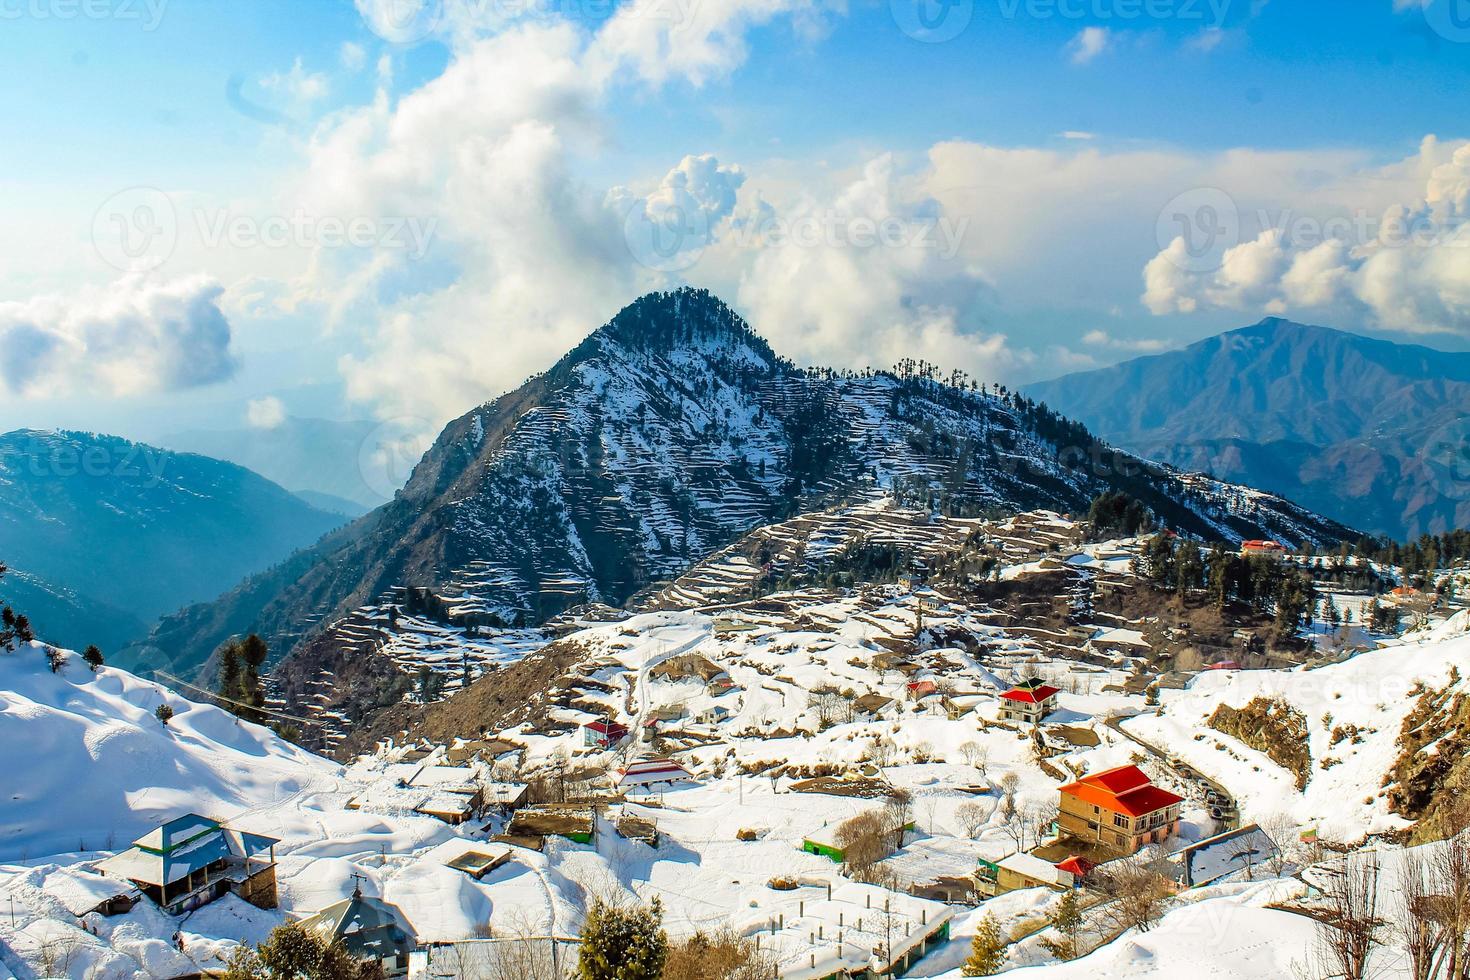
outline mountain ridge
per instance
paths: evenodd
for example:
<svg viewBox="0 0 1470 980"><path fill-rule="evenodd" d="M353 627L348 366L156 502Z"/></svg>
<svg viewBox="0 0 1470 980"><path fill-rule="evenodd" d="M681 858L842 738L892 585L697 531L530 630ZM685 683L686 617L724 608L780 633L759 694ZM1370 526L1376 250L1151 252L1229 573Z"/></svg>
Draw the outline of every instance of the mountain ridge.
<svg viewBox="0 0 1470 980"><path fill-rule="evenodd" d="M211 599L341 523L337 517L317 510L277 485L238 465L193 454L175 453L120 438L89 433L24 429L0 435L0 558L27 574L37 605L37 627L62 644L117 643L128 635L114 614L120 612L141 625L193 602ZM72 614L90 609L79 621Z"/></svg>
<svg viewBox="0 0 1470 980"><path fill-rule="evenodd" d="M1274 317L1182 348L1026 387L1029 394L1093 427L1101 437L1150 458L1287 495L1321 513L1400 539L1462 527L1470 517L1470 355L1392 342Z"/></svg>
<svg viewBox="0 0 1470 980"><path fill-rule="evenodd" d="M757 526L834 503L894 493L951 514L1036 508L1078 512L1102 491L1126 491L1146 502L1164 523L1196 534L1235 539L1264 535L1327 543L1353 534L1289 503L1149 464L1099 444L1083 429L1011 393L921 364L905 364L892 373L796 369L718 299L703 291L685 289L642 297L590 335L547 371L447 424L392 502L328 537L313 551L245 584L220 602L165 621L150 640L152 658L187 674L229 631L262 630L285 665L277 677L295 692L328 663L338 670L363 650L358 633L332 629L361 610L400 606L408 594L464 627L494 629L533 624L584 602L619 604L655 582L676 577L696 561Z"/></svg>

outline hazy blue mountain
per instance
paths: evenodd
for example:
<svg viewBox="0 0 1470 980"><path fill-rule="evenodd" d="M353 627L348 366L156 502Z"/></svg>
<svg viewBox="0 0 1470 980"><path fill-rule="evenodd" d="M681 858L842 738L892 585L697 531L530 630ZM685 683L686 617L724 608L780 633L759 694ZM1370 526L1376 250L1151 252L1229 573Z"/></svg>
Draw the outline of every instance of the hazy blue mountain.
<svg viewBox="0 0 1470 980"><path fill-rule="evenodd" d="M112 618L124 629L107 633L110 641L145 631L135 627L188 604L217 596L250 574L268 568L342 523L342 518L316 509L277 485L238 465L191 454L178 454L108 436L21 430L0 436L0 559L27 574L30 588L48 609L28 609L42 628L53 627L56 638L71 643L95 642L64 621L70 610L96 605L84 622Z"/></svg>
<svg viewBox="0 0 1470 980"><path fill-rule="evenodd" d="M95 644L108 654L112 654L148 632L149 625L132 613L91 596L82 595L70 589L50 583L19 568L10 567L0 584L0 598L28 617L37 636L48 642L76 650Z"/></svg>
<svg viewBox="0 0 1470 980"><path fill-rule="evenodd" d="M338 503L322 508L355 517L385 502L395 488L376 486L364 478L361 460L378 423L289 417L275 427L185 431L165 436L160 442L177 451L192 452L237 463L298 494L319 507L331 497L338 501L351 501L357 508L349 512Z"/></svg>
<svg viewBox="0 0 1470 980"><path fill-rule="evenodd" d="M1402 538L1470 526L1470 354L1451 353L1272 318L1177 350L1030 386L1028 394L1083 422L1103 438L1151 458L1280 493L1320 513L1375 532Z"/></svg>

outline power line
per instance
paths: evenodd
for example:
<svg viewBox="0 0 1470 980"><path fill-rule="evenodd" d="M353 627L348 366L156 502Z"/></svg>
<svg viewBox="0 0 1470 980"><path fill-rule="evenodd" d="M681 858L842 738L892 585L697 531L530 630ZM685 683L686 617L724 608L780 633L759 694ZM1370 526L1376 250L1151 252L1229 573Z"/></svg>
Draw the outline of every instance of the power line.
<svg viewBox="0 0 1470 980"><path fill-rule="evenodd" d="M190 689L216 701L237 706L250 711L282 719L320 727L324 724L320 720L311 719L235 700L185 681L161 670L155 670L153 675L164 679L175 685Z"/></svg>

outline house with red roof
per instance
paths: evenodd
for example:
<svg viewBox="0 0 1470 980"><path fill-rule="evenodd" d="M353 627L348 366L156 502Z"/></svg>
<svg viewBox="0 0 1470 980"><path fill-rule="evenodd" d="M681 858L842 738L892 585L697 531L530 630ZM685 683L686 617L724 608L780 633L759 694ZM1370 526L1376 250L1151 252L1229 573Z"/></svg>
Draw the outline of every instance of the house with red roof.
<svg viewBox="0 0 1470 980"><path fill-rule="evenodd" d="M1056 707L1056 698L1061 689L1047 685L1036 679L1029 679L1000 694L1000 717L1002 721L1038 723Z"/></svg>
<svg viewBox="0 0 1470 980"><path fill-rule="evenodd" d="M628 727L614 720L604 718L595 720L582 726L584 746L595 748L610 748L628 737L630 733Z"/></svg>
<svg viewBox="0 0 1470 980"><path fill-rule="evenodd" d="M1128 765L1093 774L1061 787L1058 826L1061 834L1099 843L1109 849L1130 854L1149 844L1164 842L1177 832L1183 797L1153 785L1147 775L1135 765Z"/></svg>
<svg viewBox="0 0 1470 980"><path fill-rule="evenodd" d="M1256 556L1277 557L1285 556L1287 550L1283 544L1273 540L1244 540L1241 545L1241 556L1246 557Z"/></svg>

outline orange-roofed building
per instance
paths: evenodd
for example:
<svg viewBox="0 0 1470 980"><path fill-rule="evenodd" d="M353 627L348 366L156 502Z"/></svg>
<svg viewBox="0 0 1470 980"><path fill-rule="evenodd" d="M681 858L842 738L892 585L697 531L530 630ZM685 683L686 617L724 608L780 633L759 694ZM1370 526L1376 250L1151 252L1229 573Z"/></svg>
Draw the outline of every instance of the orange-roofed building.
<svg viewBox="0 0 1470 980"><path fill-rule="evenodd" d="M1285 555L1287 550L1281 543L1273 540L1247 540L1242 542L1241 553L1243 557L1259 556L1278 557Z"/></svg>
<svg viewBox="0 0 1470 980"><path fill-rule="evenodd" d="M1161 843L1177 833L1182 797L1154 785L1138 766L1128 765L1100 772L1061 787L1058 825L1061 832L1084 840L1095 840L1110 849L1131 854L1148 844Z"/></svg>

